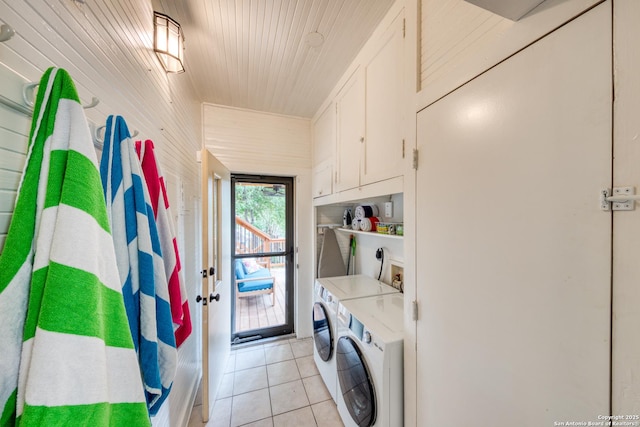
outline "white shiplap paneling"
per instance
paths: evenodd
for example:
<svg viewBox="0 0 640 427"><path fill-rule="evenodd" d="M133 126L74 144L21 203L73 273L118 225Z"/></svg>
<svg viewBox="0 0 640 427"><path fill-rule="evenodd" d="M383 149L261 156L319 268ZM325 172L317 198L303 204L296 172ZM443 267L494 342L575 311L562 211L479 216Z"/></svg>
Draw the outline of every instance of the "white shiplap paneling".
<svg viewBox="0 0 640 427"><path fill-rule="evenodd" d="M17 191L26 159L28 144L28 137L31 120L29 115L19 109L13 108L13 102L19 106L24 106L21 99L20 89L26 81L11 70L0 64L0 95L10 106L4 103L0 103L0 253L2 253L16 199Z"/></svg>
<svg viewBox="0 0 640 427"><path fill-rule="evenodd" d="M179 21L186 31L186 68L204 102L303 117L312 116L395 0L188 0L177 2L173 0L154 0L154 6ZM324 37L324 43L317 48L305 44L305 36L312 32L320 32Z"/></svg>
<svg viewBox="0 0 640 427"><path fill-rule="evenodd" d="M279 115L210 104L205 104L203 108L204 136L205 144L216 157L232 172L260 173L280 175L294 175L298 171L309 171L311 166L311 141L310 120L301 118Z"/></svg>
<svg viewBox="0 0 640 427"><path fill-rule="evenodd" d="M199 175L194 153L201 147L201 117L199 100L187 75L166 75L152 50L152 7L146 0L133 2L98 0L89 2L29 0L22 1L0 0L0 21L13 27L17 34L10 40L0 44L0 62L28 80L37 82L47 67L57 66L67 69L76 83L81 99L87 102L94 96L100 99L98 107L85 111L89 120L98 124L104 123L108 114L119 114L125 117L131 130L138 130L141 138L152 139L156 145L158 158L164 170L180 178L184 185L185 199L191 202L199 197ZM199 375L198 338L201 330L196 322L192 336L179 350L179 373L168 401L154 420L155 425L176 426L187 425ZM199 212L187 207L196 204L190 203L183 212L186 244L181 255L190 302L194 300L199 282L199 256L196 242L199 235ZM0 157L21 172L18 160L11 160L22 151L5 138L6 126L0 124L3 129ZM13 209L11 192L0 190L0 228L8 221L8 212ZM17 172L8 171L2 166L0 186L14 186ZM9 120L15 126L26 127L0 109L0 122ZM192 318L197 319L197 306L194 302L191 306Z"/></svg>

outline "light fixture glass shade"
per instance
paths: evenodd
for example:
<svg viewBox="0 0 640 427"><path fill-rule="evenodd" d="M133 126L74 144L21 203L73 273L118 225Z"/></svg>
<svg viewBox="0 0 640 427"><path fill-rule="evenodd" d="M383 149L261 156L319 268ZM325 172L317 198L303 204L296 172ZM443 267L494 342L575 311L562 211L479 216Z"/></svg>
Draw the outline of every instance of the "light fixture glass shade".
<svg viewBox="0 0 640 427"><path fill-rule="evenodd" d="M161 13L154 12L154 50L161 62L167 72L178 73L184 72L183 60L184 40L180 25L173 19Z"/></svg>

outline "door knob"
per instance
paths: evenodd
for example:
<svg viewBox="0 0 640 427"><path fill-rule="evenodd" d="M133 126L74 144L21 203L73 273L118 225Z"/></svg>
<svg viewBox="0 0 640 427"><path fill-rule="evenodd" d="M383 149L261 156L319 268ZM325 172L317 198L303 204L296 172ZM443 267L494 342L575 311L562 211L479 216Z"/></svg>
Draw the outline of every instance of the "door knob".
<svg viewBox="0 0 640 427"><path fill-rule="evenodd" d="M207 305L207 300L202 298L200 295L197 295L196 300L197 304L198 303L202 301L203 305Z"/></svg>
<svg viewBox="0 0 640 427"><path fill-rule="evenodd" d="M215 274L215 269L214 267L210 267L209 270L209 275L212 276Z"/></svg>
<svg viewBox="0 0 640 427"><path fill-rule="evenodd" d="M209 302L210 301L216 300L214 301L219 302L220 300L220 295L219 293L214 296L213 294L210 294L209 298Z"/></svg>

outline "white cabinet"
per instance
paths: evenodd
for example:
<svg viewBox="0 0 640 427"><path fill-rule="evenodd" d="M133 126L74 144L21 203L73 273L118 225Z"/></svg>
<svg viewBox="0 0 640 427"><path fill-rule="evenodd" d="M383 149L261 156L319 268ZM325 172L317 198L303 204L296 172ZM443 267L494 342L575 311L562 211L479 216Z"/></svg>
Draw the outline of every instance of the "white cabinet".
<svg viewBox="0 0 640 427"><path fill-rule="evenodd" d="M397 176L403 174L404 144L402 126L402 102L404 90L403 67L403 14L401 13L392 23L375 44L376 49L375 53L365 68L365 80L366 84L365 95L365 140L363 146L361 170L361 184L368 184Z"/></svg>
<svg viewBox="0 0 640 427"><path fill-rule="evenodd" d="M362 150L362 146L365 139L365 86L362 71L359 67L338 94L336 99L337 111L337 160L336 191L341 191L360 186L360 173Z"/></svg>
<svg viewBox="0 0 640 427"><path fill-rule="evenodd" d="M338 90L336 95L314 123L314 197L361 188L366 185L404 176L404 148L402 111L405 89L403 74L404 9L392 19L386 20L384 26L367 43L354 63L355 70ZM332 174L332 186L327 184L327 177ZM333 150L334 155L329 155L329 150Z"/></svg>
<svg viewBox="0 0 640 427"><path fill-rule="evenodd" d="M316 166L313 171L313 185L312 189L313 193L312 196L315 198L329 195L333 193L333 159L327 159L326 161Z"/></svg>
<svg viewBox="0 0 640 427"><path fill-rule="evenodd" d="M336 190L341 191L399 176L403 174L404 145L402 127L403 71L403 13L400 13L378 39L371 40L371 52L341 90L336 100L338 117Z"/></svg>
<svg viewBox="0 0 640 427"><path fill-rule="evenodd" d="M421 161L416 174L416 252L416 299L420 310L416 327L417 371L407 373L409 381L416 377L417 426L451 426L478 425L531 427L557 425L562 420L597 421L600 415L610 413L611 275L611 214L592 205L596 192L612 181L611 5L603 4L574 20L421 111L417 118L418 147Z"/></svg>
<svg viewBox="0 0 640 427"><path fill-rule="evenodd" d="M331 101L313 124L313 198L329 195L333 193L334 169L334 164L336 141L336 103Z"/></svg>

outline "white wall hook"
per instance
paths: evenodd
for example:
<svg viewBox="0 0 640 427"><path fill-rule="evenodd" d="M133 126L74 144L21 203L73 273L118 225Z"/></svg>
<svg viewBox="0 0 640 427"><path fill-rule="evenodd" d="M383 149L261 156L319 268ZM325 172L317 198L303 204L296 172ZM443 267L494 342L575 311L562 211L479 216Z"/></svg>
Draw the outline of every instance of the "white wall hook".
<svg viewBox="0 0 640 427"><path fill-rule="evenodd" d="M87 109L96 107L99 103L100 101L98 98L94 97L92 97L92 102L86 105L83 105L83 108Z"/></svg>
<svg viewBox="0 0 640 427"><path fill-rule="evenodd" d="M28 83L23 86L23 89L22 94L24 103L28 106L33 108L34 106L34 97L35 99L34 93L35 89L38 85L38 83L35 83L31 82L33 83Z"/></svg>
<svg viewBox="0 0 640 427"><path fill-rule="evenodd" d="M34 103L35 96L34 92L39 83L28 83L23 86L23 90L22 94L24 103L33 109L35 102ZM96 107L100 102L99 98L95 97L92 97L92 101L88 104L83 106L83 108L87 109Z"/></svg>
<svg viewBox="0 0 640 427"><path fill-rule="evenodd" d="M94 140L98 143L103 144L104 142L104 136L101 136L101 131L106 130L106 125L102 125L94 128L93 135ZM131 137L132 138L136 137L139 133L136 129Z"/></svg>
<svg viewBox="0 0 640 427"><path fill-rule="evenodd" d="M103 125L95 127L93 138L94 136L94 141L100 144L104 144L104 136L102 137L100 137L100 131L104 129L106 129L106 125Z"/></svg>
<svg viewBox="0 0 640 427"><path fill-rule="evenodd" d="M9 40L15 35L15 31L10 25L6 24L2 24L0 27L0 42L4 42Z"/></svg>

